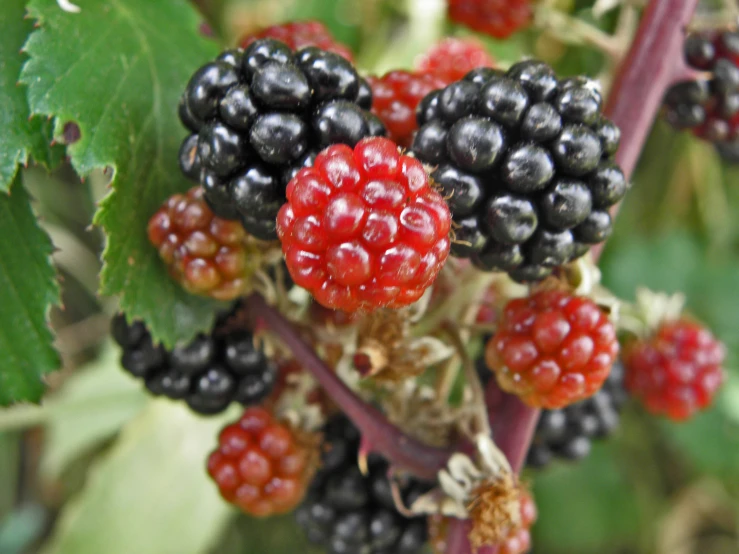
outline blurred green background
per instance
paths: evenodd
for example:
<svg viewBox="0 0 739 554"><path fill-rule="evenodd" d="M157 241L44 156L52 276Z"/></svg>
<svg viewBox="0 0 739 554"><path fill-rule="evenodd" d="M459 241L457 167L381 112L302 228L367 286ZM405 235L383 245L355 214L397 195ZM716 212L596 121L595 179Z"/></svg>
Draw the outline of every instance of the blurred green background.
<svg viewBox="0 0 739 554"><path fill-rule="evenodd" d="M134 381L117 369L117 354L107 339L107 321L116 303L96 296L102 236L88 227L95 203L105 193L103 175L82 184L67 166L50 176L32 167L22 177L37 200L36 206L59 251L54 257L63 280L65 309L52 314L66 368L51 379L53 391L41 407L22 406L0 411L0 554L248 554L309 552L289 518L256 522L237 515L218 499L203 470L203 460L213 446L216 430L235 414L203 420L168 402L149 400ZM638 408L629 406L617 437L596 447L588 460L575 466L561 465L527 476L532 482L541 517L534 529L534 553L551 554L736 554L739 550L739 286L739 169L722 164L712 147L656 124L601 264L606 284L621 297L632 299L636 286L687 294L690 311L707 323L729 347L729 378L714 409L681 426L646 417ZM361 69L370 73L412 66L413 58L445 34L470 34L445 22L442 3L429 0L199 0L211 28L224 44L233 44L239 35L282 20L313 18L326 22L336 37L354 48ZM535 27L504 42L483 39L497 60L506 65L526 55L544 56L562 75L580 73L603 77L606 85L613 69L609 57L587 44L587 34L565 32L561 29ZM629 32L629 22L619 7L598 19L592 14L593 1L558 0L542 3L567 17L578 18L605 33ZM726 2L702 3L702 14L715 14Z"/></svg>

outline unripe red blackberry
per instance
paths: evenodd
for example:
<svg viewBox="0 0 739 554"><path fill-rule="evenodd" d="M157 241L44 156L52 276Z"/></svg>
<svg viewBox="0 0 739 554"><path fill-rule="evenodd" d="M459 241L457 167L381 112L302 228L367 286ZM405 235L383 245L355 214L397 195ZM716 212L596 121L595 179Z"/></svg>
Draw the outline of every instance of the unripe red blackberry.
<svg viewBox="0 0 739 554"><path fill-rule="evenodd" d="M449 0L448 7L448 13L449 19L467 26L472 29L499 39L504 39L529 24L532 16L531 0Z"/></svg>
<svg viewBox="0 0 739 554"><path fill-rule="evenodd" d="M399 308L417 301L434 281L446 260L449 250L450 214L445 202L436 190L432 189L422 164L416 159L400 154L397 145L388 139L375 137L362 140L354 149L341 145L329 147L317 156L314 167L300 171L287 187L287 201L278 214L278 230L287 267L295 283L309 291L317 301L326 307L348 312L373 310L384 307Z"/></svg>
<svg viewBox="0 0 739 554"><path fill-rule="evenodd" d="M467 73L478 68L494 66L494 60L481 42L471 38L459 38L449 37L440 41L416 59L415 64L416 71L430 74L442 80L447 84L463 78Z"/></svg>
<svg viewBox="0 0 739 554"><path fill-rule="evenodd" d="M297 430L293 427L277 420L264 408L253 407L246 410L239 421L225 427L220 434L218 447L209 457L207 465L208 473L218 486L221 496L227 501L251 516L264 517L288 513L298 505L303 498L309 481L315 469L316 448L312 437Z"/></svg>
<svg viewBox="0 0 739 554"><path fill-rule="evenodd" d="M495 334L486 345L486 363L494 372L501 388L518 396L530 406L551 409L562 408L591 396L602 386L608 376L619 349L615 328L604 313L593 301L558 290L545 290L534 293L531 297L511 300L505 307L503 317Z"/></svg>
<svg viewBox="0 0 739 554"><path fill-rule="evenodd" d="M185 195L175 194L149 219L148 230L149 241L157 248L161 259L165 262L173 278L191 293L209 296L219 300L232 300L247 292L250 278L256 266L255 251L250 253L247 247L247 235L239 223L216 217L203 199L203 190L199 187L194 187Z"/></svg>
<svg viewBox="0 0 739 554"><path fill-rule="evenodd" d="M416 109L420 101L430 92L444 87L447 81L430 72L413 72L402 70L394 70L381 77L368 77L368 81L371 87L373 98L372 111L385 125L388 137L402 147L410 147L414 133L418 127L416 119Z"/></svg>
<svg viewBox="0 0 739 554"><path fill-rule="evenodd" d="M240 39L239 44L242 48L246 48L256 40L269 38L283 42L295 51L311 46L340 55L350 62L354 62L351 50L345 45L340 43L335 40L328 29L322 22L314 20L307 21L294 21L268 27L256 33L247 35Z"/></svg>
<svg viewBox="0 0 739 554"><path fill-rule="evenodd" d="M632 341L625 349L624 360L626 367L626 387L633 396L641 401L648 411L678 421L689 419L712 403L724 379L722 366L725 355L725 347L702 325L684 319L675 321L666 321L659 327L654 335L644 340Z"/></svg>

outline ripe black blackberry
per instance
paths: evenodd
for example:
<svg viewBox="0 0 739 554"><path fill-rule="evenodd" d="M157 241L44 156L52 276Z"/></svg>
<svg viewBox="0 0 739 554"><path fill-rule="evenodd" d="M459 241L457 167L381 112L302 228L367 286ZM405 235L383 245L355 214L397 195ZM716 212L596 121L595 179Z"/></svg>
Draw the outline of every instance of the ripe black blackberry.
<svg viewBox="0 0 739 554"><path fill-rule="evenodd" d="M160 345L154 345L150 334L142 322L138 321L128 324L123 314L119 314L112 320L112 335L123 350L121 361L123 368L135 377L143 379L147 388L152 394L186 402L192 410L206 416L224 411L234 400L246 406L257 404L270 394L276 379L276 369L260 349L255 348L252 335L245 330L231 330L226 325L227 316L220 317L210 335L200 334L188 344L168 351Z"/></svg>
<svg viewBox="0 0 739 554"><path fill-rule="evenodd" d="M684 54L687 65L701 72L695 79L678 82L667 90L664 100L664 118L675 128L681 130L689 130L698 137L716 144L719 152L729 163L736 163L736 157L731 155L733 143L739 139L739 30L730 30L693 33L687 37L684 47Z"/></svg>
<svg viewBox="0 0 739 554"><path fill-rule="evenodd" d="M525 61L514 65L506 72L487 68L475 69L462 79L426 96L419 105L417 115L420 127L414 139L413 150L419 159L437 167L431 176L444 189L455 223L456 240L452 247L452 255L471 259L481 270L505 270L517 281L535 281L547 276L554 268L585 254L592 245L603 241L612 232L608 208L623 198L628 186L624 175L613 161L621 137L618 128L600 114L602 98L594 81L581 77L558 80L550 67L539 61Z"/></svg>
<svg viewBox="0 0 739 554"><path fill-rule="evenodd" d="M359 445L359 433L345 416L337 416L328 422L324 430L324 443L326 447L323 453L321 466L314 479L304 502L296 511L296 519L310 542L324 547L329 554L414 554L422 552L428 537L426 517L406 518L397 512L392 496L390 482L387 475L388 463L374 454L368 459L369 471L367 476L363 476L357 465L357 456ZM401 494L407 505L428 489L422 483L410 480L401 489Z"/></svg>
<svg viewBox="0 0 739 554"><path fill-rule="evenodd" d="M317 153L330 144L343 143L353 146L365 136L385 134L385 127L370 111L372 100L371 89L346 59L336 54L310 46L294 53L287 45L272 39L261 39L252 43L244 50L229 50L196 71L188 84L179 106L180 120L193 134L185 139L180 150L180 166L186 176L201 183L205 191L205 197L215 214L225 219L239 219L250 234L264 240L276 239L276 213L285 201L285 188L291 177L302 167L311 165Z"/></svg>
<svg viewBox="0 0 739 554"><path fill-rule="evenodd" d="M545 467L554 457L569 460L579 460L585 458L590 452L593 439L605 438L617 429L620 419L620 412L627 398L623 382L624 376L624 368L620 361L613 365L609 377L601 389L592 397L559 410L543 410L536 428L535 436L527 456L527 465L531 467Z"/></svg>

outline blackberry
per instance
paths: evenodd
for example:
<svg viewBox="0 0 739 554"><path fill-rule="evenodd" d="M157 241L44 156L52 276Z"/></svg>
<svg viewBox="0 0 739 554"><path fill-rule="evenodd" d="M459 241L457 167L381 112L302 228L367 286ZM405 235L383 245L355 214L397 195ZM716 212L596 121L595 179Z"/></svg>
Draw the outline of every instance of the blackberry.
<svg viewBox="0 0 739 554"><path fill-rule="evenodd" d="M303 503L296 511L296 519L310 542L324 547L329 554L413 554L422 552L428 537L426 517L406 518L397 512L392 495L390 482L387 475L389 463L374 454L368 458L369 472L365 477L357 466L357 454L359 446L359 433L344 416L337 416L330 420L324 428L324 443L327 448L323 451L322 464L313 481ZM401 488L401 494L407 505L420 495L427 491L428 487L420 482L409 479Z"/></svg>
<svg viewBox="0 0 739 554"><path fill-rule="evenodd" d="M431 178L442 188L453 216L455 237L451 250L452 255L470 259L479 268L486 271L506 271L514 279L523 282L540 280L560 266L585 254L592 245L603 241L610 234L611 222L607 209L622 199L629 186L624 174L613 161L620 139L619 128L600 114L602 99L596 83L584 77L558 80L552 69L542 62L530 60L515 64L506 73L490 68L479 68L441 90L430 93L419 104L416 115L420 126L411 149L422 162L436 166Z"/></svg>
<svg viewBox="0 0 739 554"><path fill-rule="evenodd" d="M686 40L684 46L684 54L687 64L697 70L706 73L694 79L678 82L669 88L663 100L665 120L677 130L688 130L698 137L717 144L718 151L729 163L737 163L735 157L723 155L732 150L730 144L739 139L739 30L730 30L693 33Z"/></svg>
<svg viewBox="0 0 739 554"><path fill-rule="evenodd" d="M184 175L202 184L206 200L215 214L223 219L238 219L251 235L264 240L276 239L275 223L277 212L285 200L285 186L299 169L311 165L318 151L332 144L343 143L353 146L363 137L385 134L384 124L368 111L372 103L372 92L367 82L359 76L350 62L340 55L310 46L294 52L286 45L272 38L252 41L244 50L229 50L196 71L188 83L179 106L179 115L183 125L193 133L185 139L180 150L180 166Z"/></svg>
<svg viewBox="0 0 739 554"><path fill-rule="evenodd" d="M234 401L246 406L259 403L270 394L276 379L276 369L260 349L255 348L252 335L244 330L233 330L227 327L227 316L220 316L210 335L200 334L189 343L167 350L160 345L154 345L150 334L142 322L138 321L128 324L123 314L117 314L112 321L112 334L114 339L122 348L121 365L133 376L144 380L145 386L152 394L185 401L193 411L206 415L216 414L223 411Z"/></svg>
<svg viewBox="0 0 739 554"><path fill-rule="evenodd" d="M627 398L627 394L624 387L624 368L619 360L613 366L609 376L601 389L590 398L558 410L543 410L540 417L532 444L528 453L527 464L531 467L544 467L554 458L577 460L584 458L589 454L593 440L605 438L614 432L619 424L621 410Z"/></svg>

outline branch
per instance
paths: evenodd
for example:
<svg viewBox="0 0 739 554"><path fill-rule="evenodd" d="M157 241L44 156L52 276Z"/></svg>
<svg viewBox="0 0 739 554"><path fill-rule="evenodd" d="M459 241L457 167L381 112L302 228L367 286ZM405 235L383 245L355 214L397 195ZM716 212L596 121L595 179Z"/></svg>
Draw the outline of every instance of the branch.
<svg viewBox="0 0 739 554"><path fill-rule="evenodd" d="M254 292L245 302L247 312L262 320L282 341L291 351L302 367L311 372L325 390L360 430L364 438L379 452L394 464L410 471L419 478L435 480L437 472L446 466L447 460L454 450L450 451L424 444L409 436L387 420L381 412L364 401L353 391L320 359L311 346L302 339L293 325L277 310L268 304L260 294Z"/></svg>

